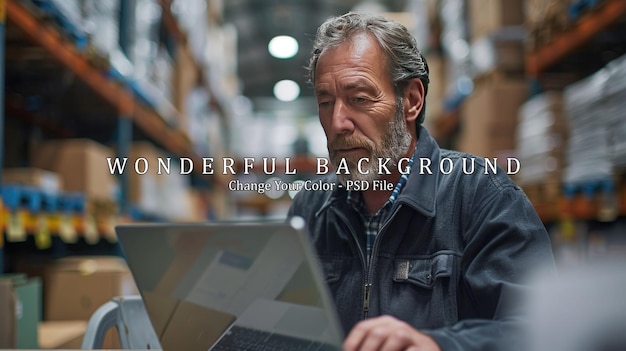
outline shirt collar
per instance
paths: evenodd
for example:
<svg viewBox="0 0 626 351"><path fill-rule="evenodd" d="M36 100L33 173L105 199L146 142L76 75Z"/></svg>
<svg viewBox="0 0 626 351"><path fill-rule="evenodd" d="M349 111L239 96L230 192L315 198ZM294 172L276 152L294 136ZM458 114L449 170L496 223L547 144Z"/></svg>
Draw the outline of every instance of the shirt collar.
<svg viewBox="0 0 626 351"><path fill-rule="evenodd" d="M362 196L361 192L356 192L348 189L346 201L356 210L360 213L364 215L369 215L363 203ZM391 206L396 200L402 191L409 177L409 172L404 172L401 176L390 196L381 209ZM416 154L417 146L411 156L407 164L407 168L411 169L413 164L414 159Z"/></svg>

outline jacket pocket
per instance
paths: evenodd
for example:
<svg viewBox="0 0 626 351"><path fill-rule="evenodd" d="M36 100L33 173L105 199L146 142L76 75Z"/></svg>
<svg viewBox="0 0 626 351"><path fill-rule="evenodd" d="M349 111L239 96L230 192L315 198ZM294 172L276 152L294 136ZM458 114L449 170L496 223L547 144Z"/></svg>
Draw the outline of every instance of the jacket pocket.
<svg viewBox="0 0 626 351"><path fill-rule="evenodd" d="M427 289L432 289L438 279L449 278L453 275L454 269L454 255L448 254L440 254L431 258L423 259L395 259L395 270L393 280L395 282L406 282Z"/></svg>
<svg viewBox="0 0 626 351"><path fill-rule="evenodd" d="M447 253L440 253L428 258L413 259L415 258L401 259L394 259L393 284L393 294L391 300L395 301L389 304L389 310L414 326L428 327L428 328L454 324L458 318L456 291L458 271L456 255Z"/></svg>

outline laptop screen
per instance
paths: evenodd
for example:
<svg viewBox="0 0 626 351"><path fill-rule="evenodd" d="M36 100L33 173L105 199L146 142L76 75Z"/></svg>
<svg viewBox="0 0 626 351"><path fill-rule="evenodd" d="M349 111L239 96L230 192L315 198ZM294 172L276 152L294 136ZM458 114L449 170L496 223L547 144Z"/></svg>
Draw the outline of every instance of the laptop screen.
<svg viewBox="0 0 626 351"><path fill-rule="evenodd" d="M126 259L143 299L151 321L163 349L207 350L225 335L227 331L235 326L337 346L341 344L342 336L332 303L301 223L296 221L289 223L264 223L152 224L124 225L116 228Z"/></svg>

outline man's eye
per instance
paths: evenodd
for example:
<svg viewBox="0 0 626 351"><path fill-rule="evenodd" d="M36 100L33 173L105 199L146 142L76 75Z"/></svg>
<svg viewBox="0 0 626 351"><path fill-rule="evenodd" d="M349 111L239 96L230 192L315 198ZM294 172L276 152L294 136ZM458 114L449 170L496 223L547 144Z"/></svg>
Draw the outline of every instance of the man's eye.
<svg viewBox="0 0 626 351"><path fill-rule="evenodd" d="M318 106L321 107L327 107L331 105L331 101L320 101L319 103L318 101Z"/></svg>
<svg viewBox="0 0 626 351"><path fill-rule="evenodd" d="M355 103L363 103L367 101L367 99L362 97L357 97L353 98L353 100Z"/></svg>

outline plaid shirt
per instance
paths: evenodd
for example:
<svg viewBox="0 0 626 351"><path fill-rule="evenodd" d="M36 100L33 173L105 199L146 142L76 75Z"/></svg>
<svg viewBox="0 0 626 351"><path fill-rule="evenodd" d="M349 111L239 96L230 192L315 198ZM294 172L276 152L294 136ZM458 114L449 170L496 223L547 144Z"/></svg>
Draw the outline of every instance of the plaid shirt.
<svg viewBox="0 0 626 351"><path fill-rule="evenodd" d="M347 199L348 203L359 213L364 224L366 239L366 252L367 264L369 265L373 245L376 237L393 204L402 190L404 185L407 181L409 172L404 173L406 174L402 174L392 193L389 198L382 207L374 215L370 215L362 199L362 195L360 192L356 193L352 191L348 191ZM415 155L415 150L409 161L407 167L411 169Z"/></svg>

